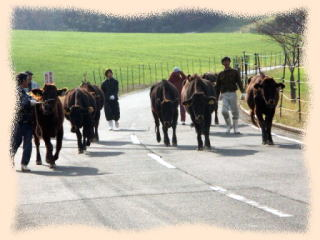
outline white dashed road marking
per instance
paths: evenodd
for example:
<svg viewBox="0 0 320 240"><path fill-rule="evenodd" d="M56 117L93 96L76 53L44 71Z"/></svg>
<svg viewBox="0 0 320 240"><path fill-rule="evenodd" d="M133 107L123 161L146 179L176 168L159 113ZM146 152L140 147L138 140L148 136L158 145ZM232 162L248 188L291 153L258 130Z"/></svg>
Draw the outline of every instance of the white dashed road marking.
<svg viewBox="0 0 320 240"><path fill-rule="evenodd" d="M176 168L176 167L163 160L160 156L157 155L152 153L148 153L148 156L153 159L155 160L160 164L168 168L172 169Z"/></svg>
<svg viewBox="0 0 320 240"><path fill-rule="evenodd" d="M292 217L293 215L282 212L278 210L261 204L253 200L247 199L247 198L237 194L235 194L229 191L228 190L218 186L210 186L210 189L214 191L222 194L228 197L233 199L247 204L251 206L259 209L274 215L282 218L287 217Z"/></svg>
<svg viewBox="0 0 320 240"><path fill-rule="evenodd" d="M285 140L297 143L302 145L303 143L303 142L296 139L291 138L280 135L273 133L271 133L272 135ZM257 127L249 124L249 126L257 130L259 130L261 129Z"/></svg>
<svg viewBox="0 0 320 240"><path fill-rule="evenodd" d="M130 137L131 137L131 142L134 144L141 144L141 143L137 136L132 134Z"/></svg>

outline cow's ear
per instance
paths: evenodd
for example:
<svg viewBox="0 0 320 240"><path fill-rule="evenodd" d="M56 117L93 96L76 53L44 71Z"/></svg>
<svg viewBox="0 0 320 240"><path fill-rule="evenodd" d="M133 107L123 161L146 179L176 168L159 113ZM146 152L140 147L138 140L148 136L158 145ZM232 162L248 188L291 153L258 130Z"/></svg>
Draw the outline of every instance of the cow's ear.
<svg viewBox="0 0 320 240"><path fill-rule="evenodd" d="M188 74L187 79L189 81L191 81L191 76L192 75Z"/></svg>
<svg viewBox="0 0 320 240"><path fill-rule="evenodd" d="M208 104L211 105L215 104L216 100L216 98L211 96L208 98Z"/></svg>
<svg viewBox="0 0 320 240"><path fill-rule="evenodd" d="M255 90L256 89L258 89L262 88L262 85L258 83L254 85Z"/></svg>
<svg viewBox="0 0 320 240"><path fill-rule="evenodd" d="M192 99L190 99L185 101L182 103L182 104L187 107L191 106L192 103Z"/></svg>
<svg viewBox="0 0 320 240"><path fill-rule="evenodd" d="M36 89L32 89L31 91L33 95L38 96L42 96L43 94L43 90L42 90L38 88Z"/></svg>
<svg viewBox="0 0 320 240"><path fill-rule="evenodd" d="M67 88L61 88L63 89L58 89L57 91L57 95L60 96L65 96L65 95L68 90Z"/></svg>
<svg viewBox="0 0 320 240"><path fill-rule="evenodd" d="M286 86L282 83L277 83L276 87L279 88L284 89L285 87Z"/></svg>

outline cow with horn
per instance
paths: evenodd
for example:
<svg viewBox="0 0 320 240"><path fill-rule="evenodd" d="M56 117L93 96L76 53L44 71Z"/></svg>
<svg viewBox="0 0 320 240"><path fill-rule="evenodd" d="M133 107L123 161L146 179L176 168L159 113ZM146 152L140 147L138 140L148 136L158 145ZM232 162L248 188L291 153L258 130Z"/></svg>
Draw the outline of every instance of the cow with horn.
<svg viewBox="0 0 320 240"><path fill-rule="evenodd" d="M217 102L215 89L210 82L210 81L203 79L196 74L192 76L188 75L187 79L184 84L181 95L183 105L185 106L186 110L190 115L197 134L198 150L203 150L203 143L201 135L204 135L205 139L205 148L209 150L211 147L209 136L210 127L211 123L211 116L214 110L217 109Z"/></svg>
<svg viewBox="0 0 320 240"><path fill-rule="evenodd" d="M153 117L155 122L156 136L157 142L161 142L161 137L159 129L160 123L161 121L164 137L164 142L166 146L170 146L170 140L168 136L168 128L172 127L173 132L172 137L172 145L177 146L176 128L177 124L178 114L179 94L177 89L173 84L166 80L162 80L162 81L153 85L150 90L150 97Z"/></svg>

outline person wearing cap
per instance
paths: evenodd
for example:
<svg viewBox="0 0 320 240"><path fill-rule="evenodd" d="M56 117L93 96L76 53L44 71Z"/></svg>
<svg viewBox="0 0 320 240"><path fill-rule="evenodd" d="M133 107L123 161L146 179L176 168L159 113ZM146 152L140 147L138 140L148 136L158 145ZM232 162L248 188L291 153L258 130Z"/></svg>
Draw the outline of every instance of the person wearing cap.
<svg viewBox="0 0 320 240"><path fill-rule="evenodd" d="M181 71L179 67L174 67L173 71L170 76L168 80L170 82L176 87L179 93L179 100L180 112L180 116L181 124L184 125L185 125L186 114L185 109L182 103L181 102L181 93L183 85L184 80L186 79L186 75Z"/></svg>
<svg viewBox="0 0 320 240"><path fill-rule="evenodd" d="M38 82L37 84L36 82L32 80L33 76L33 73L31 71L27 71L25 72L28 76L28 87L27 85L26 91L29 92L33 89L39 88Z"/></svg>
<svg viewBox="0 0 320 240"><path fill-rule="evenodd" d="M228 57L224 57L221 61L222 65L224 66L224 70L219 73L217 80L216 87L218 98L221 93L222 103L222 114L225 120L227 129L225 132L229 134L233 126L234 134L240 134L238 129L239 109L236 92L239 88L242 94L241 99L242 101L245 97L245 91L238 71L230 67L231 59ZM233 124L231 124L230 113L229 115L229 110L231 110L232 116Z"/></svg>
<svg viewBox="0 0 320 240"><path fill-rule="evenodd" d="M105 76L106 78L104 82L102 83L101 88L104 93L105 99L104 108L105 112L105 116L108 122L109 126L109 130L113 130L113 121L115 121L115 128L119 128L120 111L119 107L118 98L118 90L119 92L118 81L114 78L113 77L113 73L111 69L109 69L105 71Z"/></svg>
<svg viewBox="0 0 320 240"><path fill-rule="evenodd" d="M28 75L25 73L21 73L16 76L17 84L18 101L17 105L19 109L18 110L16 116L11 142L11 156L13 160L18 149L23 141L23 150L21 162L21 172L29 172L30 170L28 167L32 151L32 131L33 133L32 124L32 107L36 105L37 101L32 98L32 97L28 95L24 89L28 87Z"/></svg>

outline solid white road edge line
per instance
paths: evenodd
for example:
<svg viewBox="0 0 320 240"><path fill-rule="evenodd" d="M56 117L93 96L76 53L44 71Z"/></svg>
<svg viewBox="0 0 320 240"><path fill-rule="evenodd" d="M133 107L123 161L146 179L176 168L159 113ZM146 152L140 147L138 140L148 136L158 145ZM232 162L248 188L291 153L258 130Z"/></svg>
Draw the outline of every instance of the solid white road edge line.
<svg viewBox="0 0 320 240"><path fill-rule="evenodd" d="M163 160L160 156L157 155L152 153L148 153L148 156L153 159L155 160L160 164L168 168L172 169L176 168L176 167Z"/></svg>
<svg viewBox="0 0 320 240"><path fill-rule="evenodd" d="M246 198L240 195L232 193L225 189L221 187L217 186L210 186L210 189L214 191L222 194L228 197L233 199L247 204L251 206L259 209L272 214L274 215L282 218L287 217L292 217L293 215L285 213L273 208L267 207L269 206L261 205L261 204L257 202Z"/></svg>
<svg viewBox="0 0 320 240"><path fill-rule="evenodd" d="M287 137L273 133L271 133L272 135L282 139L294 142L302 145L303 143L304 142L291 138ZM257 127L250 124L248 124L249 126L257 130L259 130L261 129Z"/></svg>
<svg viewBox="0 0 320 240"><path fill-rule="evenodd" d="M129 137L131 137L131 142L134 144L141 144L141 143L140 141L136 135L133 134Z"/></svg>

